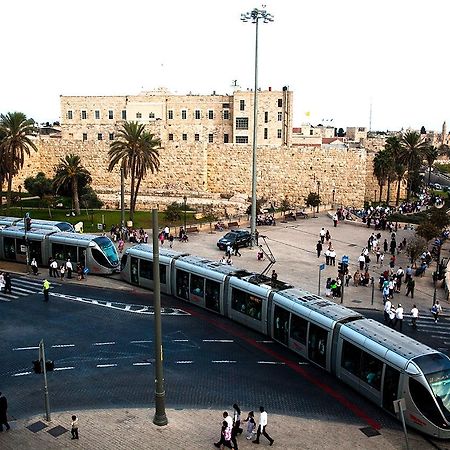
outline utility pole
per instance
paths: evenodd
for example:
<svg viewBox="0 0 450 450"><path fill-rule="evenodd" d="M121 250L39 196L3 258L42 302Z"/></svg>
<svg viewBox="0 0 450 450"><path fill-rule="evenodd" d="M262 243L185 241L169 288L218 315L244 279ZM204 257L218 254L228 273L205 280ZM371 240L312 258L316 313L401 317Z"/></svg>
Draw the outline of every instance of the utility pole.
<svg viewBox="0 0 450 450"><path fill-rule="evenodd" d="M44 340L42 339L39 344L39 360L42 365L43 372L44 378L44 399L45 407L46 421L50 421L51 419L50 407L49 400L49 396L47 379L46 360L45 353Z"/></svg>
<svg viewBox="0 0 450 450"><path fill-rule="evenodd" d="M125 199L124 201L125 196L124 187L124 168L122 167L120 168L121 178L121 226L124 227L125 225L125 211L124 207Z"/></svg>
<svg viewBox="0 0 450 450"><path fill-rule="evenodd" d="M158 209L152 209L153 243L153 259L154 307L155 329L155 414L153 420L153 424L160 426L167 425L168 421L165 411L165 394L163 368L162 330L161 317L160 275L159 268L158 215Z"/></svg>

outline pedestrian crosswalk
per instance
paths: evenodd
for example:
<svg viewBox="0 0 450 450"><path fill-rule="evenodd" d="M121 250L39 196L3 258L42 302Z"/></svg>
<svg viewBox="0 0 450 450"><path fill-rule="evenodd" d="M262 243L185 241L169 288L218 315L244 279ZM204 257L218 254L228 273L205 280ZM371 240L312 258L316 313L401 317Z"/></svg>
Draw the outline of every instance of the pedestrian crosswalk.
<svg viewBox="0 0 450 450"><path fill-rule="evenodd" d="M6 293L3 291L0 292L0 301L7 302L17 299L21 297L25 297L31 295L42 292L42 281L37 279L32 279L24 277L12 277L11 282L12 287L11 292ZM62 285L59 283L51 282L53 287Z"/></svg>
<svg viewBox="0 0 450 450"><path fill-rule="evenodd" d="M430 316L420 316L417 322L417 330L413 330L411 324L411 319L409 316L405 315L403 330L405 332L412 337L448 354L450 349L450 329L448 317L441 316L436 323L430 313ZM407 330L405 329L405 325L409 325Z"/></svg>

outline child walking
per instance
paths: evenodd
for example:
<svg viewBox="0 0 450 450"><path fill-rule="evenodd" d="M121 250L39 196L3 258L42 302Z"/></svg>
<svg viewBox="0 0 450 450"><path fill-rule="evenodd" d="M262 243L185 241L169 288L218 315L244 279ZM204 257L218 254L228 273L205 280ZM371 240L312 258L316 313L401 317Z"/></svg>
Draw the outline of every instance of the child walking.
<svg viewBox="0 0 450 450"><path fill-rule="evenodd" d="M72 438L70 439L79 439L78 432L78 419L76 415L72 415L71 430Z"/></svg>
<svg viewBox="0 0 450 450"><path fill-rule="evenodd" d="M254 411L249 411L247 418L243 421L247 422L247 435L245 439L250 440L254 437L256 424L254 417Z"/></svg>

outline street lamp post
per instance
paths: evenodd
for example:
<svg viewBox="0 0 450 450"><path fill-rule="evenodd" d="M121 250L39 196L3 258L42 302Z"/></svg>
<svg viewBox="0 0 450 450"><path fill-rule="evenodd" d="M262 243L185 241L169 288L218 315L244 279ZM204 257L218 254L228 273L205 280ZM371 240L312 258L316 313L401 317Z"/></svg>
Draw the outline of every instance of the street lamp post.
<svg viewBox="0 0 450 450"><path fill-rule="evenodd" d="M254 94L253 117L252 168L252 193L251 216L251 225L252 245L256 245L256 219L257 211L256 192L257 176L256 167L257 163L256 159L257 143L257 103L258 81L258 38L259 20L262 19L264 23L273 22L273 16L265 10L260 10L256 8L249 12L241 14L241 19L244 23L250 21L256 25L255 30L255 52L254 75Z"/></svg>
<svg viewBox="0 0 450 450"><path fill-rule="evenodd" d="M184 230L186 234L186 214L187 196L185 195L183 196L184 206Z"/></svg>
<svg viewBox="0 0 450 450"><path fill-rule="evenodd" d="M319 201L317 207L317 213L321 212L320 211L320 181L317 181L317 192Z"/></svg>

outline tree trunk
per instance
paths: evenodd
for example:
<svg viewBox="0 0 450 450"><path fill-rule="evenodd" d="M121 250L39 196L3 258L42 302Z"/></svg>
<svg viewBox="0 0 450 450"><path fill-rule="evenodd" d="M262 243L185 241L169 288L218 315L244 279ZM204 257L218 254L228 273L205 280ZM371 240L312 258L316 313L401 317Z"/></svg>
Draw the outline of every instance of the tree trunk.
<svg viewBox="0 0 450 450"><path fill-rule="evenodd" d="M133 211L137 210L136 209L137 198L139 191L140 186L142 178L142 176L139 176L139 177L137 180L135 188L135 193L133 199Z"/></svg>
<svg viewBox="0 0 450 450"><path fill-rule="evenodd" d="M381 205L382 197L383 186L380 182L379 184L380 189L379 198L379 202Z"/></svg>
<svg viewBox="0 0 450 450"><path fill-rule="evenodd" d="M407 186L407 196L406 201L409 202L411 190L411 174L412 172L410 166L408 169Z"/></svg>
<svg viewBox="0 0 450 450"><path fill-rule="evenodd" d="M432 167L430 164L429 168L428 181L428 186L430 186L431 175L431 171Z"/></svg>
<svg viewBox="0 0 450 450"><path fill-rule="evenodd" d="M80 208L78 190L78 178L76 177L74 177L72 181L72 196L73 198L75 211L76 215L80 215Z"/></svg>
<svg viewBox="0 0 450 450"><path fill-rule="evenodd" d="M9 208L11 207L12 201L12 183L13 175L11 174L9 174L8 178L7 197L7 210L9 213Z"/></svg>
<svg viewBox="0 0 450 450"><path fill-rule="evenodd" d="M396 206L399 206L400 193L401 183L402 179L398 179L397 191L396 200Z"/></svg>
<svg viewBox="0 0 450 450"><path fill-rule="evenodd" d="M389 205L390 201L391 181L390 175L387 180L387 192L386 203L388 207Z"/></svg>

